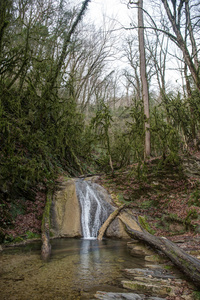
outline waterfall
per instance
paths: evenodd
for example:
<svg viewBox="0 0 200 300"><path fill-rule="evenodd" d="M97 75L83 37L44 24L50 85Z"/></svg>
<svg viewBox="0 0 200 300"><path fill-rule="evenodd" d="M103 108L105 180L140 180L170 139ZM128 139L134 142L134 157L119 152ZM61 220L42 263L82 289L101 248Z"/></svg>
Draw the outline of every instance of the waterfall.
<svg viewBox="0 0 200 300"><path fill-rule="evenodd" d="M103 199L103 196L101 192L97 190L98 185L94 183L83 180L77 180L76 185L76 190L80 205L81 209L81 216L82 234L85 239L97 238L98 232L99 229L108 217L113 211L113 209L111 205Z"/></svg>

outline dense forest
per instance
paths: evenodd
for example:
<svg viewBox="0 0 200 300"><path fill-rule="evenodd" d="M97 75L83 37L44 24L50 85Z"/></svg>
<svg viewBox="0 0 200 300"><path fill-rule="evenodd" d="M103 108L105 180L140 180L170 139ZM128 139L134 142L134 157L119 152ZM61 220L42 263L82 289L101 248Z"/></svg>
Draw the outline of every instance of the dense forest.
<svg viewBox="0 0 200 300"><path fill-rule="evenodd" d="M28 200L29 212L41 199L40 210L44 204L43 193L55 186L60 174L65 174L70 177L88 173L105 172L115 177L117 171L123 168L141 178L147 170L146 163L149 159L158 158L157 163L160 167L169 163L180 166L180 157L191 154L199 150L200 142L199 132L200 128L200 68L199 56L200 2L196 0L165 0L143 1L139 0L138 5L131 1L123 1L128 11L133 13L129 28L120 24L120 35L117 21L113 20L100 26L90 23L88 15L91 1L87 0L75 5L74 1L62 0L55 1L31 0L0 0L0 183L1 241L5 239L7 227L14 225L13 220L24 211ZM168 80L175 71L178 76L179 85ZM119 64L115 67L114 60L124 60L125 66ZM38 220L42 216L38 212Z"/></svg>

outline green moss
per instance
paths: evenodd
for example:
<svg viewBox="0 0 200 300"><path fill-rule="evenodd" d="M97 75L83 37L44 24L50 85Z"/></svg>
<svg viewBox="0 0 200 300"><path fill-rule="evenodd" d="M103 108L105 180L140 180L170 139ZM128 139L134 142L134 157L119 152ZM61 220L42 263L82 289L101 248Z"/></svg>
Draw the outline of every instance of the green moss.
<svg viewBox="0 0 200 300"><path fill-rule="evenodd" d="M54 234L51 230L50 233L50 237L54 237Z"/></svg>
<svg viewBox="0 0 200 300"><path fill-rule="evenodd" d="M200 300L200 291L197 291L193 292L194 299L196 300Z"/></svg>
<svg viewBox="0 0 200 300"><path fill-rule="evenodd" d="M176 213L170 213L169 216L170 220L175 221L179 221L180 219Z"/></svg>
<svg viewBox="0 0 200 300"><path fill-rule="evenodd" d="M167 265L166 266L165 264L164 269L169 270L173 269L173 266Z"/></svg>
<svg viewBox="0 0 200 300"><path fill-rule="evenodd" d="M4 241L5 245L6 243L10 243L14 241L14 237L11 235L7 235L4 237Z"/></svg>
<svg viewBox="0 0 200 300"><path fill-rule="evenodd" d="M122 281L123 287L128 288L134 291L152 293L159 293L159 295L170 295L171 291L172 293L172 288L168 286L162 285L163 286L159 286L151 284L147 284L142 282L134 281Z"/></svg>
<svg viewBox="0 0 200 300"><path fill-rule="evenodd" d="M24 239L21 237L20 236L16 237L13 241L14 243L18 243L23 241Z"/></svg>
<svg viewBox="0 0 200 300"><path fill-rule="evenodd" d="M198 187L194 192L191 193L190 198L188 202L189 207L190 206L194 205L196 206L200 206L200 191Z"/></svg>
<svg viewBox="0 0 200 300"><path fill-rule="evenodd" d="M147 221L146 216L139 216L138 219L139 222L142 228L143 228L148 232L152 234L156 233L155 232L150 226Z"/></svg>
<svg viewBox="0 0 200 300"><path fill-rule="evenodd" d="M151 200L146 200L148 201L144 201L141 205L141 207L146 209L147 208L153 207L154 206L154 202Z"/></svg>
<svg viewBox="0 0 200 300"><path fill-rule="evenodd" d="M41 238L40 237L40 235L30 231L27 231L26 234L25 233L27 239Z"/></svg>
<svg viewBox="0 0 200 300"><path fill-rule="evenodd" d="M198 214L196 210L197 209L190 209L188 213L187 214L186 218L184 219L184 223L187 229L189 228L193 230L195 230L195 225L194 227L191 223L193 219L197 219L198 218Z"/></svg>

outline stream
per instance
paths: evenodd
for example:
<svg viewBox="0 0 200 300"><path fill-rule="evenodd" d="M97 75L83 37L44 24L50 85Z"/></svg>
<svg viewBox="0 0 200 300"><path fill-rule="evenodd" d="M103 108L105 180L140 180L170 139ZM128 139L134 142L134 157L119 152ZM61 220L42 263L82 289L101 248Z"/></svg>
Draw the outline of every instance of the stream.
<svg viewBox="0 0 200 300"><path fill-rule="evenodd" d="M129 255L125 241L117 240L102 240L104 241L82 239L64 238L62 239L55 239L51 241L52 247L52 256L48 263L43 262L40 258L40 254L41 242L36 242L19 247L9 248L0 253L0 299L18 300L39 299L94 299L93 295L98 291L123 292L128 292L120 286L123 279L122 270L126 268L143 268L145 263L142 258L134 258Z"/></svg>

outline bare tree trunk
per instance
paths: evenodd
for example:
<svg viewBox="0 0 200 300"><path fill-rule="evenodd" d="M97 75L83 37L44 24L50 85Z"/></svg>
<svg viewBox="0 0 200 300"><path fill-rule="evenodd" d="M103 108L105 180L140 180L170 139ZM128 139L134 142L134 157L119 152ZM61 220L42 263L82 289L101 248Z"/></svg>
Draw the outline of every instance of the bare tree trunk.
<svg viewBox="0 0 200 300"><path fill-rule="evenodd" d="M189 31L190 41L191 39L192 51L192 55L194 59L194 64L197 71L199 67L198 55L196 54L198 53L196 43L193 32L193 28L192 27L190 14L189 1L187 0L185 0L185 6L186 14L187 26Z"/></svg>
<svg viewBox="0 0 200 300"><path fill-rule="evenodd" d="M174 33L176 34L177 42L178 47L180 48L183 54L184 59L191 73L193 79L199 91L200 91L200 80L197 69L196 69L188 50L188 49L184 40L182 36L181 32L177 23L176 22L176 17L175 13L174 16L171 11L168 3L167 0L162 0L162 2L165 8L168 18L170 21L173 28Z"/></svg>
<svg viewBox="0 0 200 300"><path fill-rule="evenodd" d="M148 85L146 71L145 47L144 34L144 30L143 9L143 0L139 0L138 3L138 28L139 26L138 32L139 42L140 62L140 73L142 84L142 92L144 107L145 128L145 148L144 155L145 153L145 158L149 157L151 152L150 139L150 121L149 104L149 100Z"/></svg>
<svg viewBox="0 0 200 300"><path fill-rule="evenodd" d="M48 91L49 94L53 89L55 83L57 79L59 73L63 65L64 61L66 57L67 49L69 45L71 38L83 16L87 8L88 4L91 0L84 0L80 11L77 16L69 32L66 36L64 40L63 47L56 67L55 72L51 78L49 80L50 85L47 88L47 90L45 90L45 94Z"/></svg>
<svg viewBox="0 0 200 300"><path fill-rule="evenodd" d="M0 58L2 53L2 49L3 45L2 47L3 38L5 30L9 23L7 19L6 10L7 10L11 7L8 7L12 4L10 3L9 2L5 0L1 0L0 3Z"/></svg>

